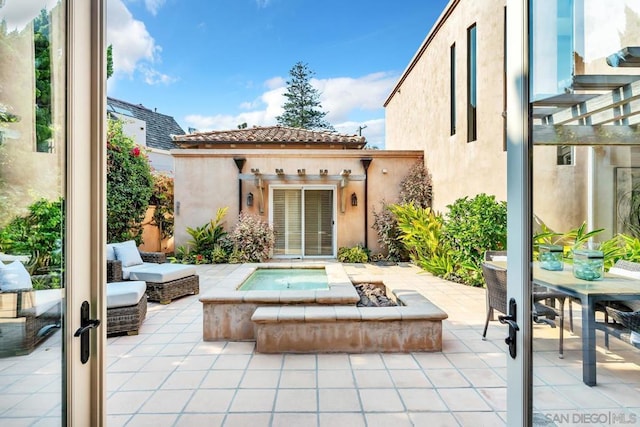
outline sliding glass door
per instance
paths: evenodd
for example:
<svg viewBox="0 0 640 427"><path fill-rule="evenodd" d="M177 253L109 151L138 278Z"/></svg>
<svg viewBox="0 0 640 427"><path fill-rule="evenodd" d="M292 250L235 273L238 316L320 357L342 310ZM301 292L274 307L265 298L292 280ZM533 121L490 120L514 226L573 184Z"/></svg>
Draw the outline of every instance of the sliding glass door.
<svg viewBox="0 0 640 427"><path fill-rule="evenodd" d="M329 257L335 256L334 246L334 189L326 187L287 186L271 188L271 198L270 221L273 226L276 237L274 256L283 257L299 258L312 256Z"/></svg>

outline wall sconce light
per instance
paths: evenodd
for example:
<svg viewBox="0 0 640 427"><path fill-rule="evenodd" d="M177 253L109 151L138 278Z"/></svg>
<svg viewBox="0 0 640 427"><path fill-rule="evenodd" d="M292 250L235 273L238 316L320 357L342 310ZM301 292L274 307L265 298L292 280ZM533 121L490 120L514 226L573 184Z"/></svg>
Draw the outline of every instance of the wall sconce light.
<svg viewBox="0 0 640 427"><path fill-rule="evenodd" d="M283 176L284 174L284 170L281 168L276 168L275 171L278 176Z"/></svg>
<svg viewBox="0 0 640 427"><path fill-rule="evenodd" d="M298 175L303 176L306 174L306 169L298 169L297 171Z"/></svg>
<svg viewBox="0 0 640 427"><path fill-rule="evenodd" d="M319 173L321 177L322 176L327 176L328 174L328 170L326 169L320 169Z"/></svg>
<svg viewBox="0 0 640 427"><path fill-rule="evenodd" d="M253 194L251 192L247 194L246 205L249 207L253 206L254 198Z"/></svg>
<svg viewBox="0 0 640 427"><path fill-rule="evenodd" d="M351 206L355 206L354 207L358 205L358 202L356 193L354 191L351 196Z"/></svg>

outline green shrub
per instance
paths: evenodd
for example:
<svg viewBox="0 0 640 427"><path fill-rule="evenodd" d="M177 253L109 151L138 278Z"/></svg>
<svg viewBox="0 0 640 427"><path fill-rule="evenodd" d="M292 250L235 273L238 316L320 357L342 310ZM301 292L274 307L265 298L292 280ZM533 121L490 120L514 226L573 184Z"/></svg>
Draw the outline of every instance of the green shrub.
<svg viewBox="0 0 640 427"><path fill-rule="evenodd" d="M409 260L409 254L405 245L401 237L401 232L398 226L396 217L390 209L388 204L384 203L380 212L373 211L374 221L372 228L378 233L378 242L387 250L387 259L396 262Z"/></svg>
<svg viewBox="0 0 640 427"><path fill-rule="evenodd" d="M350 248L348 247L343 247L339 248L337 257L339 262L348 263L366 263L369 257L366 249L361 246L362 245L358 245Z"/></svg>
<svg viewBox="0 0 640 427"><path fill-rule="evenodd" d="M181 246L176 249L175 256L170 260L178 262L199 264L217 262L225 262L231 249L230 245L226 239L227 233L224 229L224 221L228 208L224 207L217 210L216 217L210 220L210 222L202 226L193 228L187 226L187 232L191 237L186 246Z"/></svg>
<svg viewBox="0 0 640 427"><path fill-rule="evenodd" d="M507 228L507 211L506 202L497 202L494 196L479 194L472 199L465 197L459 199L448 207L448 212L443 226L442 239L451 248L455 265L452 279L474 286L482 286L484 282L482 277L480 265L486 250L506 250Z"/></svg>
<svg viewBox="0 0 640 427"><path fill-rule="evenodd" d="M389 209L396 217L401 236L413 262L425 270L439 277L449 278L453 270L452 250L441 238L443 226L443 216L429 208L425 208L410 204L389 205Z"/></svg>
<svg viewBox="0 0 640 427"><path fill-rule="evenodd" d="M149 203L149 205L155 206L155 209L151 224L159 228L160 235L160 239L165 239L173 236L174 226L174 179L166 174L153 174L153 179L154 183L153 190Z"/></svg>
<svg viewBox="0 0 640 427"><path fill-rule="evenodd" d="M234 246L234 251L230 257L230 262L234 261L243 262L262 262L268 259L273 248L275 240L274 234L272 228L258 217L241 212L238 223L232 231L229 236Z"/></svg>
<svg viewBox="0 0 640 427"><path fill-rule="evenodd" d="M141 242L142 225L153 191L153 179L150 172L150 167L146 157L139 147L135 146L134 141L123 133L121 121L109 119L107 135L107 242L119 242L134 239L137 243Z"/></svg>
<svg viewBox="0 0 640 427"><path fill-rule="evenodd" d="M16 217L7 224L0 232L0 249L4 252L19 255L30 255L30 261L27 267L32 274L40 274L52 271L60 271L62 267L62 252L61 247L63 227L63 199L52 201L41 199L30 205L26 216Z"/></svg>

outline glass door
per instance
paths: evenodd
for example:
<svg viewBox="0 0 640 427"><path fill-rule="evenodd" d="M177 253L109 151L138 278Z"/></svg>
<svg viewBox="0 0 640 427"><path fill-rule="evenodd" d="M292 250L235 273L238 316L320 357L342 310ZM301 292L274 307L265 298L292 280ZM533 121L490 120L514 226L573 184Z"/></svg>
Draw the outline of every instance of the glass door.
<svg viewBox="0 0 640 427"><path fill-rule="evenodd" d="M508 94L509 259L509 294L518 302L517 356L508 362L508 424L559 425L593 425L632 424L640 422L640 410L635 399L640 381L640 345L638 323L633 321L640 316L640 261L634 248L640 244L640 235L637 228L640 136L637 125L640 119L640 4L633 0L560 0L556 1L534 0L508 3L508 54L510 90ZM557 249L559 263L547 263L540 252ZM540 291L549 298L538 298Z"/></svg>
<svg viewBox="0 0 640 427"><path fill-rule="evenodd" d="M93 352L86 364L80 361L80 340L72 335L80 326L80 303L85 300L91 303L91 316L100 318L99 284L101 277L99 243L101 234L100 193L90 183L99 186L103 172L99 147L103 145L100 131L103 120L100 106L101 70L91 72L91 64L100 65L104 49L97 43L90 47L85 40L100 40L102 1L85 2L58 0L27 2L20 0L2 0L0 4L0 392L0 420L8 425L103 425L101 384L102 364L100 356L103 340L99 333L92 331L91 343Z"/></svg>
<svg viewBox="0 0 640 427"><path fill-rule="evenodd" d="M271 201L272 199L271 218L276 238L274 250L274 255L284 257L334 256L334 189L311 187L296 188L288 187L286 188L272 188Z"/></svg>

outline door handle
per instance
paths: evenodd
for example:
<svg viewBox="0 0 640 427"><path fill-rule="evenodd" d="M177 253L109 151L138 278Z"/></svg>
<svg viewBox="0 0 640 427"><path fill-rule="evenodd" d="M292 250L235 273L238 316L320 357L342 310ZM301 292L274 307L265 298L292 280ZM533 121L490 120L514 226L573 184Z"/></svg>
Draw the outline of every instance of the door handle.
<svg viewBox="0 0 640 427"><path fill-rule="evenodd" d="M516 334L519 329L517 322L517 306L515 298L510 298L508 306L508 315L499 315L498 319L500 323L509 325L509 336L505 339L505 343L509 346L509 353L511 358L515 359L517 354L516 345Z"/></svg>
<svg viewBox="0 0 640 427"><path fill-rule="evenodd" d="M96 328L100 325L100 319L90 319L89 303L85 300L81 306L81 327L74 332L74 337L80 337L81 341L81 348L80 355L82 364L86 364L90 356L90 330Z"/></svg>

